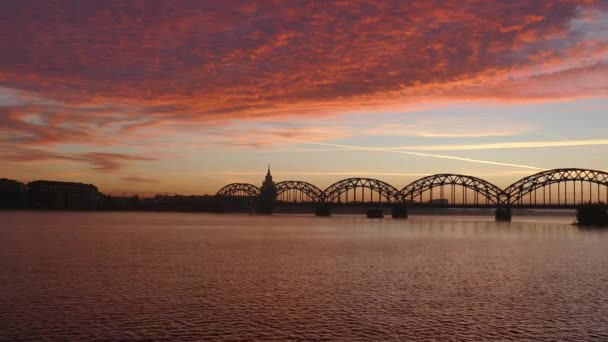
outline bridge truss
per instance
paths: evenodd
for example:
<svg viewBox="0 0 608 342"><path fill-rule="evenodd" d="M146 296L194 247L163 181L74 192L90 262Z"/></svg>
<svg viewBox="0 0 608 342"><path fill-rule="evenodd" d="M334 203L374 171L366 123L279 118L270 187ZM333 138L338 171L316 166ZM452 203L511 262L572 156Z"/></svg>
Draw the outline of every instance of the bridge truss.
<svg viewBox="0 0 608 342"><path fill-rule="evenodd" d="M493 184L477 177L455 174L437 174L418 179L399 190L384 181L370 178L351 178L340 180L323 190L310 183L299 181L284 181L276 183L277 201L285 203L316 203L320 202L352 204L368 204L407 203L415 205L470 207L504 206L553 207L572 207L583 202L596 201L608 202L608 172L576 168L548 170L528 176L512 184L504 190ZM260 195L260 189L255 185L244 183L233 183L225 186L217 192L216 196L229 197L256 197Z"/></svg>
<svg viewBox="0 0 608 342"><path fill-rule="evenodd" d="M486 206L500 204L503 197L503 192L498 186L479 178L470 176L455 174L438 174L421 178L404 187L400 192L400 196L404 201L412 203L438 205L460 205L465 206L469 205L476 206L484 205Z"/></svg>
<svg viewBox="0 0 608 342"><path fill-rule="evenodd" d="M277 200L284 203L314 203L322 201L324 192L320 189L312 184L300 181L284 181L276 183L277 196Z"/></svg>
<svg viewBox="0 0 608 342"><path fill-rule="evenodd" d="M560 206L569 206L578 204L589 201L603 201L608 204L608 173L603 171L572 168L566 169L557 169L545 171L526 177L514 183L504 190L505 198L504 203L508 205L551 206L555 205Z"/></svg>
<svg viewBox="0 0 608 342"><path fill-rule="evenodd" d="M225 186L219 190L216 194L216 196L225 197L258 197L260 194L260 189L256 186L251 184L245 183L232 183Z"/></svg>
<svg viewBox="0 0 608 342"><path fill-rule="evenodd" d="M324 190L324 202L351 203L395 203L399 201L399 191L391 185L385 182L376 179L366 178L348 178L334 183ZM366 189L368 190L366 194Z"/></svg>

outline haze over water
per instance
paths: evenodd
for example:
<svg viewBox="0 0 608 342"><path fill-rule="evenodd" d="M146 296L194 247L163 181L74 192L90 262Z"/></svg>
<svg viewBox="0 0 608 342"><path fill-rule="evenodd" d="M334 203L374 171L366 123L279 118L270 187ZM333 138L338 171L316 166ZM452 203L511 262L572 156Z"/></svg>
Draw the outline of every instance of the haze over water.
<svg viewBox="0 0 608 342"><path fill-rule="evenodd" d="M534 218L535 223L515 218L515 223L494 223L492 217L413 217L407 220L373 220L351 216L324 218L301 216L272 216L135 213L20 213L0 212L0 315L0 340L35 339L44 336L50 339L128 339L337 340L462 339L601 340L608 340L608 232L582 231L570 225L570 219Z"/></svg>

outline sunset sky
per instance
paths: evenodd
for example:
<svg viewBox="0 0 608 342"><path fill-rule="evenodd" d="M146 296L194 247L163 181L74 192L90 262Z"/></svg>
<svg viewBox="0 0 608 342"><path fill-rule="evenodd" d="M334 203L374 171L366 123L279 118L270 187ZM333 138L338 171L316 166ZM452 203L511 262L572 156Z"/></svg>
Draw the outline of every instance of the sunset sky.
<svg viewBox="0 0 608 342"><path fill-rule="evenodd" d="M269 162L276 180L306 180L322 188L342 178L354 176L379 178L399 188L424 175L449 172L477 176L504 187L522 177L548 168L575 167L608 170L608 0L417 1L287 1L185 1L170 0L112 1L11 0L0 4L0 176L26 182L38 179L76 181L95 184L105 193L150 195L156 193L213 194L224 184L236 181L260 184Z"/></svg>

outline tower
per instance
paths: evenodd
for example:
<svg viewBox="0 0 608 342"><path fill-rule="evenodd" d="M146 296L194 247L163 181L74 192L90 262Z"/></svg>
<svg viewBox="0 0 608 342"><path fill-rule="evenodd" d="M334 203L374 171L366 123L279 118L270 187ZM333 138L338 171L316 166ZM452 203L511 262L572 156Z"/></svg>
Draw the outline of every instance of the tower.
<svg viewBox="0 0 608 342"><path fill-rule="evenodd" d="M270 166L268 165L267 173L260 189L260 196L257 208L257 212L261 214L271 214L275 203L277 194L277 190L274 182L271 175Z"/></svg>
<svg viewBox="0 0 608 342"><path fill-rule="evenodd" d="M275 185L273 181L271 173L269 164L268 163L267 175L266 173L265 179L262 184L262 188L266 187L264 186L270 187L274 187Z"/></svg>

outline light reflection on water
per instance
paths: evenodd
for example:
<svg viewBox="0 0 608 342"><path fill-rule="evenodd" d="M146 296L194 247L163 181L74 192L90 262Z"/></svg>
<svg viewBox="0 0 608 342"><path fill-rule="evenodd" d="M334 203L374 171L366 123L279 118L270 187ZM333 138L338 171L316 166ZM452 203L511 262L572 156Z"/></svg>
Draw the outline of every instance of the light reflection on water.
<svg viewBox="0 0 608 342"><path fill-rule="evenodd" d="M491 217L415 217L402 221L389 219L375 220L351 216L323 218L304 216L273 216L131 213L0 213L0 339L13 340L45 336L54 339L136 339L349 340L467 339L608 340L608 232L582 231L571 225L571 218L518 218L512 223L495 223Z"/></svg>

